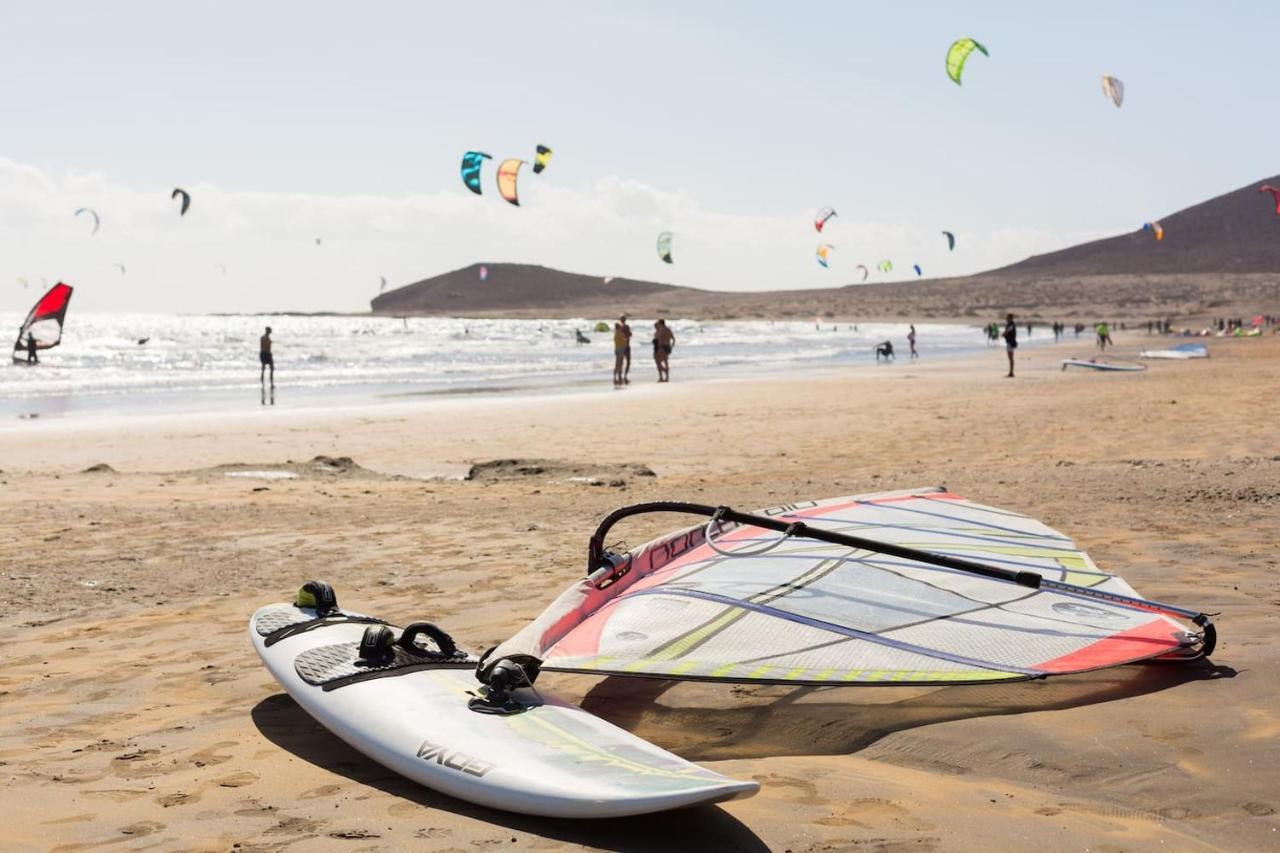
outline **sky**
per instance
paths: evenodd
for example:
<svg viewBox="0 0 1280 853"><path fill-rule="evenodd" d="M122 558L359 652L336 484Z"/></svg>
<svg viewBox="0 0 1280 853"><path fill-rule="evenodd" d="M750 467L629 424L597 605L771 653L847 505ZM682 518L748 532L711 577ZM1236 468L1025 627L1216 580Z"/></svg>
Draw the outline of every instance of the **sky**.
<svg viewBox="0 0 1280 853"><path fill-rule="evenodd" d="M0 79L0 310L26 310L46 280L75 284L77 310L136 311L366 310L384 275L392 288L474 263L536 263L576 272L727 290L835 287L860 281L858 266L889 258L907 287L917 262L929 278L970 273L1111 234L1277 173L1274 44L1280 6L1272 2L1124 4L793 2L377 2L7 3ZM521 173L519 208L498 198L493 179L501 158L531 159L540 142L555 151L544 174ZM972 55L960 87L944 75L946 48L963 35L982 41L991 56ZM471 194L458 177L461 154L487 151L482 197ZM1118 110L1100 92L1103 73L1124 80L1127 100ZM674 232L674 265L659 261L654 242L661 231ZM191 211L181 218L169 192L178 185L192 193ZM813 214L828 204L839 212L820 236ZM814 260L819 242L833 245L830 270ZM83 206L100 213L99 233L75 211ZM954 231L958 245L949 253L941 230Z"/></svg>

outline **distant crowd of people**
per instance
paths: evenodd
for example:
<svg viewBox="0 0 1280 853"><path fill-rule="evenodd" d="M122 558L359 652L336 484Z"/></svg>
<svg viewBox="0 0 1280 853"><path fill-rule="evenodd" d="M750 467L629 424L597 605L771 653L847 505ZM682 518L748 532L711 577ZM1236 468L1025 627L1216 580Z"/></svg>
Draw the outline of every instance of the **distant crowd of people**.
<svg viewBox="0 0 1280 853"><path fill-rule="evenodd" d="M613 385L622 386L630 383L632 330L625 315L621 315L613 326L614 356ZM1003 324L993 322L983 327L983 332L989 345L1004 344L1008 360L1007 378L1013 378L1015 371L1015 352L1018 346L1019 327L1014 314L1008 313ZM670 382L670 356L676 344L676 336L663 318L654 321L654 333L651 341L658 382ZM259 341L260 383L274 389L274 361L272 349L272 328L267 326ZM1215 318L1213 325L1220 333L1230 333L1236 330L1263 325L1270 327L1280 326L1280 315L1256 315L1246 326L1245 318ZM1101 352L1114 345L1111 335L1112 323L1104 320L1094 324L1095 345ZM896 357L892 340L885 340L873 346L876 361L893 361ZM1167 319L1146 321L1147 334L1173 334L1172 322ZM910 323L906 338L911 360L919 359L916 327ZM38 363L35 337L29 334L25 342L28 362ZM1055 321L1050 324L1055 342L1067 336L1068 326L1065 322ZM1075 337L1079 337L1087 327L1084 323L1076 322L1071 327ZM580 344L591 343L581 330L575 329L575 341ZM1027 339L1033 335L1035 324L1029 320L1023 326ZM1126 322L1120 322L1119 329L1127 330ZM606 327L603 323L596 330L603 331Z"/></svg>

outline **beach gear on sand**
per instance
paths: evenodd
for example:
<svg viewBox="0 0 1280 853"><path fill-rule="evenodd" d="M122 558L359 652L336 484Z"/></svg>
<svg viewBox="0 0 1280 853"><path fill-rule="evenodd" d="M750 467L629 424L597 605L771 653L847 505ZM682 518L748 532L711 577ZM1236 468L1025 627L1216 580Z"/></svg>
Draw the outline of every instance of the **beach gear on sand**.
<svg viewBox="0 0 1280 853"><path fill-rule="evenodd" d="M1208 348L1202 343L1188 343L1161 350L1145 350L1140 353L1140 357L1146 359L1170 359L1185 360L1209 357Z"/></svg>
<svg viewBox="0 0 1280 853"><path fill-rule="evenodd" d="M652 812L752 795L759 789L756 782L734 780L692 764L542 690L534 690L512 666L502 671L519 679L508 686L499 714L473 710L468 706L478 688L473 673L477 661L434 624L418 622L401 629L372 617L340 610L328 584L308 582L294 603L268 605L255 612L250 625L250 640L270 672L296 702L325 727L365 755L414 781L466 801L509 811L564 818L610 817Z"/></svg>
<svg viewBox="0 0 1280 853"><path fill-rule="evenodd" d="M1117 372L1138 372L1147 370L1146 365L1111 362L1089 359L1068 358L1062 360L1061 364L1064 371L1069 367L1079 367L1102 371Z"/></svg>
<svg viewBox="0 0 1280 853"><path fill-rule="evenodd" d="M531 814L576 818L635 814L752 795L757 783L735 781L685 761L541 690L545 672L782 685L944 685L1023 681L1149 660L1192 661L1212 654L1217 633L1208 613L1144 599L1124 580L1099 568L1071 539L1035 520L933 488L788 503L753 513L686 502L657 502L619 508L601 521L588 543L586 573L526 627L476 660L436 626L417 622L401 630L368 616L340 610L331 589L318 582L305 586L294 603L264 606L251 619L250 639L275 678L308 713L356 749L411 779L471 802ZM695 515L699 522L629 550L606 546L619 522L654 513Z"/></svg>

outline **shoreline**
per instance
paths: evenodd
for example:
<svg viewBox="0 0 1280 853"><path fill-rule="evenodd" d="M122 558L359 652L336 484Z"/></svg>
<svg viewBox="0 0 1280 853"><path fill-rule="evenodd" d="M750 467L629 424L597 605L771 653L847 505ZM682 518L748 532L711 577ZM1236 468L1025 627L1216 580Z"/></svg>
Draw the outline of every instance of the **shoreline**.
<svg viewBox="0 0 1280 853"><path fill-rule="evenodd" d="M162 387L158 390L77 391L0 397L0 432L12 426L15 418L25 424L126 417L146 418L179 414L212 414L235 408L243 411L265 409L378 408L414 400L504 397L566 397L620 390L607 383L609 366L589 372L576 368L545 372L390 380L371 373L367 380L318 380L303 370L291 373L288 361L280 361L276 384L269 386L247 380L238 385ZM678 384L745 378L767 380L786 376L807 378L880 366L860 344L843 338L830 342L820 335L810 345L839 347L836 355L821 355L801 349L790 360L773 353L763 362L751 363L750 356L704 355L698 347L686 348L681 354L694 361L688 367L674 360ZM926 363L979 357L997 348L981 343L956 345L956 326L943 326L943 343L935 348L923 343L920 356ZM1065 338L1055 342L1046 328L1039 337L1021 342L1025 350L1082 342L1088 338ZM646 385L653 365L644 354L633 358L634 386ZM903 345L892 366L912 364ZM976 339L982 327L966 324L960 327ZM939 324L921 324L922 334L939 329ZM708 357L720 359L712 364L702 363ZM908 324L893 324L905 330Z"/></svg>
<svg viewBox="0 0 1280 853"><path fill-rule="evenodd" d="M168 408L161 410L108 411L71 417L7 418L0 421L0 435L54 447L64 442L89 440L106 447L123 429L140 436L207 436L209 428L236 435L269 434L274 430L296 431L323 422L332 433L356 424L368 425L382 419L396 424L417 417L447 420L456 416L505 418L532 407L536 411L575 405L608 410L616 401L628 406L676 397L679 404L705 393L731 393L734 389L802 382L824 387L845 380L889 381L950 374L1001 373L1006 367L1003 345L912 361L906 357L891 364L824 365L808 368L798 377L793 366L759 370L723 370L661 384L649 378L618 389L602 379L513 388L507 391L404 392L384 395L372 405L362 397L344 402L342 393L312 395L309 405L273 408L254 405L239 409ZM244 460L223 458L195 445L178 455L197 460L204 466L241 464ZM1058 352L1066 340L1018 347L1020 354ZM21 468L0 447L0 470L39 472L44 468ZM1058 361L1038 357L1031 369L1038 373L1058 369ZM83 467L112 461L72 452ZM394 465L379 472L396 475L405 469ZM60 473L74 473L78 468L63 466ZM436 460L452 466L457 460ZM157 473L188 468L158 469ZM276 388L282 395L290 388Z"/></svg>

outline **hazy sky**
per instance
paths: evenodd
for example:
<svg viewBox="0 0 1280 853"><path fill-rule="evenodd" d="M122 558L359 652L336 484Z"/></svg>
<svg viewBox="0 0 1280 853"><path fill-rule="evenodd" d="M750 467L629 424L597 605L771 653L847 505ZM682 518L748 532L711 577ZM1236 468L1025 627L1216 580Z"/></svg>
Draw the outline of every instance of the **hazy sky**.
<svg viewBox="0 0 1280 853"><path fill-rule="evenodd" d="M476 262L531 262L579 272L739 290L843 285L860 279L855 265L892 257L900 274L919 262L929 276L968 273L1139 225L1144 221L1278 172L1275 57L1280 8L1276 2L1135 4L762 2L325 3L8 2L0 61L0 310L26 310L45 276L77 285L76 307L97 310L363 310L385 274L394 286ZM492 186L497 159L532 156L538 142L556 151L547 172L522 174L520 209L503 203ZM962 88L944 76L946 47L961 35L979 39L992 55L971 57ZM458 178L460 155L469 148L488 151L483 198L470 194ZM840 212L821 238L835 246L830 271L816 265L812 216L824 204ZM1104 72L1123 79L1128 97L1119 111L1100 92ZM661 230L675 231L675 266L658 262L653 242ZM192 210L181 220L168 194L177 185L193 193ZM96 208L104 223L96 236L75 208ZM957 250L947 253L942 229L957 233Z"/></svg>

